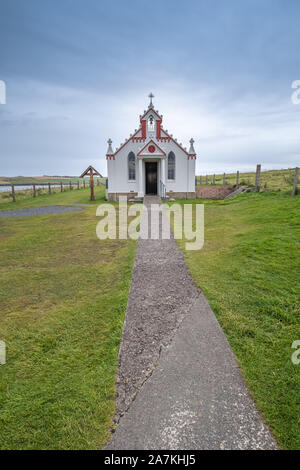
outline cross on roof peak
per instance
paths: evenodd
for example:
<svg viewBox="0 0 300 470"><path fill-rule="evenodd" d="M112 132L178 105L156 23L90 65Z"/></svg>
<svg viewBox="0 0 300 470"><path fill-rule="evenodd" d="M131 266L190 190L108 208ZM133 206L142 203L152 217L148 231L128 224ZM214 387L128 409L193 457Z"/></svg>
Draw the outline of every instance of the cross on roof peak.
<svg viewBox="0 0 300 470"><path fill-rule="evenodd" d="M153 107L152 98L154 98L154 96L152 92L147 96L150 98L149 108L152 107Z"/></svg>

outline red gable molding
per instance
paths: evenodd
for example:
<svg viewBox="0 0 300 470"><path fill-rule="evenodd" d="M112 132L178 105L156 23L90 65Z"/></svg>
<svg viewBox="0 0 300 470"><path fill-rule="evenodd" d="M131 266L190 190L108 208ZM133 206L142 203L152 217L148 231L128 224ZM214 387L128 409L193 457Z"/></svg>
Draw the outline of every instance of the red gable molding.
<svg viewBox="0 0 300 470"><path fill-rule="evenodd" d="M142 123L142 119L143 121L145 117L149 112L153 113L160 121L162 118L163 117L159 115L154 109L155 108L150 108L141 116L140 120Z"/></svg>
<svg viewBox="0 0 300 470"><path fill-rule="evenodd" d="M134 139L138 132L140 132L141 129L138 129L133 135L118 148L113 155L114 158L120 150L128 144L128 142L129 142Z"/></svg>
<svg viewBox="0 0 300 470"><path fill-rule="evenodd" d="M166 135L165 140L166 138L168 142L172 141L188 156L189 156L188 152L172 137L163 129L161 129L164 134Z"/></svg>
<svg viewBox="0 0 300 470"><path fill-rule="evenodd" d="M151 144L155 146L155 148L158 148L161 153L165 156L166 156L166 153L159 147L157 143L156 143L151 139L137 154L137 156L158 156L159 155L149 154L151 155L145 154L147 155L141 153L146 149L146 147L148 148Z"/></svg>

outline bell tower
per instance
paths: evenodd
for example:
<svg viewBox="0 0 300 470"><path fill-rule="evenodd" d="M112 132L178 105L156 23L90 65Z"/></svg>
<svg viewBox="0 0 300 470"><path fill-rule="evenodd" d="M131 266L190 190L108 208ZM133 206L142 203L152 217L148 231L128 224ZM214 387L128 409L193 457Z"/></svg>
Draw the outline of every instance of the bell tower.
<svg viewBox="0 0 300 470"><path fill-rule="evenodd" d="M143 116L140 117L141 126L142 134L142 139L146 140L147 139L155 139L153 138L160 139L161 137L161 128L162 118L154 108L152 100L154 96L151 92L149 95L150 101L147 112L145 109Z"/></svg>

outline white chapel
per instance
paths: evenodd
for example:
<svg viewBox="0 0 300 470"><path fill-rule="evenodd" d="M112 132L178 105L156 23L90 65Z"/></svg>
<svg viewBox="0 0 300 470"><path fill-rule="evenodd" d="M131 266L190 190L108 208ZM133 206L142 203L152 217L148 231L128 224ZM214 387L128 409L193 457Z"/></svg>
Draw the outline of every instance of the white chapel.
<svg viewBox="0 0 300 470"><path fill-rule="evenodd" d="M140 126L120 147L113 150L111 138L108 142L108 148L106 156L107 162L107 200L112 201L117 201L119 196L126 196L130 199L139 199L149 194L172 198L195 198L195 166L196 154L194 148L194 140L190 139L190 147L188 151L162 126L162 116L154 108L152 100L154 97L152 93L149 95L150 101L148 108L140 117Z"/></svg>

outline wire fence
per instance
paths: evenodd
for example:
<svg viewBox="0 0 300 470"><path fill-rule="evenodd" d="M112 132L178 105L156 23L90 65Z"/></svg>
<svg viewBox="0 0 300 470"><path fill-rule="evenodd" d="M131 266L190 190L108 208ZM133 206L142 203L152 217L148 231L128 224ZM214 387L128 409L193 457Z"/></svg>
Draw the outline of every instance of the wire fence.
<svg viewBox="0 0 300 470"><path fill-rule="evenodd" d="M31 196L35 198L43 194L51 194L59 192L63 192L76 189L78 190L88 188L90 187L90 183L84 179L83 180L79 180L75 181L71 179L69 183L64 182L58 183L59 182L51 183L38 183L34 184L30 183L18 184L0 184L0 199L12 199L13 202L16 202L17 198L21 198ZM95 179L94 186L99 186L105 184L99 179Z"/></svg>

